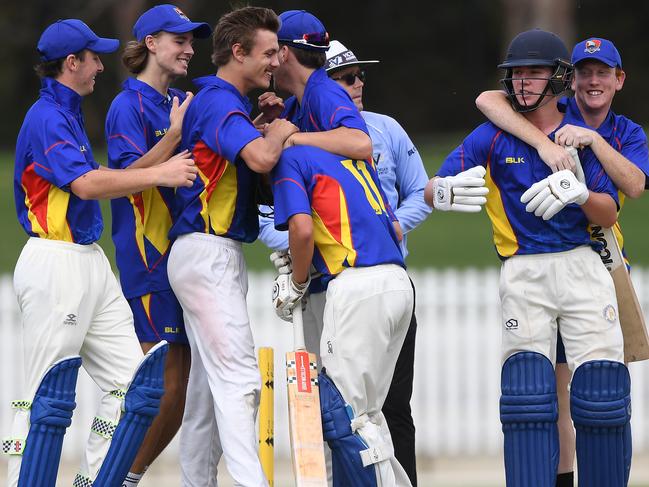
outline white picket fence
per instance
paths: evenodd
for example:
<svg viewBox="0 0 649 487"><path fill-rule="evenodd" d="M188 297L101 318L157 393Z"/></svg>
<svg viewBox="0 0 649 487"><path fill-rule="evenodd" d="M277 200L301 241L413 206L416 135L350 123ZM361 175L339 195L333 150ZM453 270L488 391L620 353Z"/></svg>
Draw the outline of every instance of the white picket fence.
<svg viewBox="0 0 649 487"><path fill-rule="evenodd" d="M417 432L417 450L420 457L482 455L497 454L501 448L501 435L498 411L499 387L499 351L500 341L498 289L498 269L457 271L452 269L410 272L417 290L417 312L418 322L414 395L412 404ZM257 346L272 346L275 350L276 389L275 394L275 436L276 454L280 457L288 457L287 419L283 361L284 352L292 348L291 327L276 318L270 308L270 290L273 277L269 272L250 275L249 310ZM0 277L0 372L0 436L8 435L11 418L10 400L17 399L16 392L21 379L20 352L17 342L20 327L19 316L10 277ZM78 382L77 403L72 426L68 431L64 446L64 460L76 462L88 435L88 429L98 401L99 391L83 371ZM632 363L634 453L649 453L649 363ZM649 311L649 269L633 269L633 279L643 308ZM177 456L177 441L163 454L171 459Z"/></svg>

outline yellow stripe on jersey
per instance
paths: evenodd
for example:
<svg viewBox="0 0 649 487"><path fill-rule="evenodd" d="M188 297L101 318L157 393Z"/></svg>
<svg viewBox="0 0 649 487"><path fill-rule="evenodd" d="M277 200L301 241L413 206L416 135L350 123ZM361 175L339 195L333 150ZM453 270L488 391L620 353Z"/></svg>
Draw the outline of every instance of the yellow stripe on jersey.
<svg viewBox="0 0 649 487"><path fill-rule="evenodd" d="M74 242L67 219L67 213L70 196L70 193L64 191L51 184L48 194L47 217L48 234L46 238L55 240L59 240L69 242Z"/></svg>
<svg viewBox="0 0 649 487"><path fill-rule="evenodd" d="M340 236L342 245L348 250L347 255L347 261L350 266L354 267L357 254L353 246L350 224L348 215L349 215L345 197L342 186L339 191L340 199Z"/></svg>
<svg viewBox="0 0 649 487"><path fill-rule="evenodd" d="M130 195L128 198L132 206L134 214L135 228L135 241L142 259L142 260L147 268L149 267L148 265L146 253L144 243L144 225L142 221L143 217L142 213L144 209L139 207L139 206L136 202L134 195ZM137 198L142 198L141 194L137 194Z"/></svg>
<svg viewBox="0 0 649 487"><path fill-rule="evenodd" d="M41 238L47 238L47 234L40 224L36 215L32 210L32 202L29 198L29 194L25 186L26 185L22 185L23 192L25 193L25 198L24 202L27 209L27 215L29 220L31 224L32 231L37 234Z"/></svg>
<svg viewBox="0 0 649 487"><path fill-rule="evenodd" d="M499 189L491 177L490 164L487 164L487 172L485 177L486 183L486 187L490 190L487 196L486 211L492 223L494 241L498 254L504 257L508 257L513 255L517 252L519 247L516 236L506 214Z"/></svg>
<svg viewBox="0 0 649 487"><path fill-rule="evenodd" d="M209 200L209 216L211 226L216 235L219 235L227 233L231 225L236 210L237 188L237 172L235 166L227 161L223 175L219 178Z"/></svg>
<svg viewBox="0 0 649 487"><path fill-rule="evenodd" d="M361 185L363 187L366 197L376 214L382 214L385 210L384 206L379 193L370 176L366 169L364 161L343 160L341 162L344 167L351 172ZM359 173L359 169L366 174L367 180ZM373 194L368 185L368 180L371 184L375 194ZM358 169L354 164L354 162L358 163ZM378 195L378 201L376 200Z"/></svg>
<svg viewBox="0 0 649 487"><path fill-rule="evenodd" d="M151 321L151 313L150 308L151 298L151 294L148 294L141 296L141 301L145 312L149 321Z"/></svg>
<svg viewBox="0 0 649 487"><path fill-rule="evenodd" d="M346 267L341 264L346 261L353 267L356 257L356 251L352 248L351 241L351 233L349 225L349 221L346 212L343 216L343 206L346 210L346 203L341 194L341 237L342 242L337 241L328 229L320 216L314 208L312 213L314 228L314 240L319 251L330 274L335 275L343 271Z"/></svg>
<svg viewBox="0 0 649 487"><path fill-rule="evenodd" d="M167 236L171 227L171 215L168 207L157 188L152 188L142 191L141 195L144 215L139 215L140 211L134 204L137 245L146 263L146 257L144 253L144 243L141 238L144 237L153 245L160 255L164 254L169 247L169 239ZM131 196L131 204L133 204L133 200Z"/></svg>

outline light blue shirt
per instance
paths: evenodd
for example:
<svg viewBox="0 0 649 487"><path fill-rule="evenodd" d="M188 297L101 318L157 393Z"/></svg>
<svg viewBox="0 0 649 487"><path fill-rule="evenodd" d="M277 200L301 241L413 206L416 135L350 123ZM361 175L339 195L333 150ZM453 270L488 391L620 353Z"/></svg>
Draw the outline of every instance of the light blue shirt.
<svg viewBox="0 0 649 487"><path fill-rule="evenodd" d="M406 234L425 220L431 209L424 201L423 193L428 180L420 155L405 131L396 120L386 115L363 111L361 113L367 125L373 146L373 154L382 188L399 221L405 237L401 243L401 250L405 259L407 252ZM288 232L276 231L272 217L260 217L260 240L270 248L278 250L288 249ZM261 210L266 213L271 209L262 206Z"/></svg>

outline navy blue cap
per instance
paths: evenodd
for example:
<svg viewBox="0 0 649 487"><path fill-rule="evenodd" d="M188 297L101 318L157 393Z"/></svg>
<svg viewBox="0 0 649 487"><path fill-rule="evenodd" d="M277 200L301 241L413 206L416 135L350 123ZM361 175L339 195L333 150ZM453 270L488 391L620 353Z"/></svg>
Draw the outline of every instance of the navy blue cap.
<svg viewBox="0 0 649 487"><path fill-rule="evenodd" d="M617 49L611 41L600 38L591 38L578 43L573 49L571 62L575 64L587 59L592 59L597 60L611 67L617 67L622 68L622 64L621 57Z"/></svg>
<svg viewBox="0 0 649 487"><path fill-rule="evenodd" d="M178 7L168 4L158 5L148 10L141 15L133 27L133 33L136 39L141 42L147 36L162 31L178 34L186 33L192 31L195 38L206 38L210 36L212 32L212 28L207 23L201 22L192 22Z"/></svg>
<svg viewBox="0 0 649 487"><path fill-rule="evenodd" d="M97 53L110 53L116 51L119 46L119 40L108 38L102 38L96 35L83 21L76 19L66 19L64 20L59 20L47 27L40 37L37 47L40 56L43 61L50 61L64 58L71 54L87 49Z"/></svg>
<svg viewBox="0 0 649 487"><path fill-rule="evenodd" d="M278 15L281 22L280 28L277 34L279 42L290 45L292 47L309 50L326 51L329 47L329 36L324 26L321 21L309 12L302 10L290 10Z"/></svg>

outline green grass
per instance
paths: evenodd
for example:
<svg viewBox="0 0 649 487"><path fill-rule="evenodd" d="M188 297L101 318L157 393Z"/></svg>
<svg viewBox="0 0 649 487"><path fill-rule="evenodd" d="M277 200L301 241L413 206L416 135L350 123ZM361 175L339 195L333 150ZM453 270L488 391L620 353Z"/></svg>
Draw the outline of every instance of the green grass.
<svg viewBox="0 0 649 487"><path fill-rule="evenodd" d="M484 211L479 214L462 214L435 212L418 228L409 234L409 268L432 267L481 268L499 265L499 261L493 248L490 223ZM12 272L21 249L27 238L16 219L13 198L13 154L0 152L0 226L3 235L0 241L0 273ZM639 266L649 266L649 254L641 249L649 249L649 232L646 227L646 217L649 213L649 194L637 200L628 200L620 217L625 236L625 246L632 263ZM416 139L429 176L433 175L445 157L461 140L461 135ZM269 251L261 242L244 246L249 269L270 269L268 258ZM108 203L103 201L102 208L105 219L105 229L100 243L112 260L114 251L110 235L110 212Z"/></svg>

